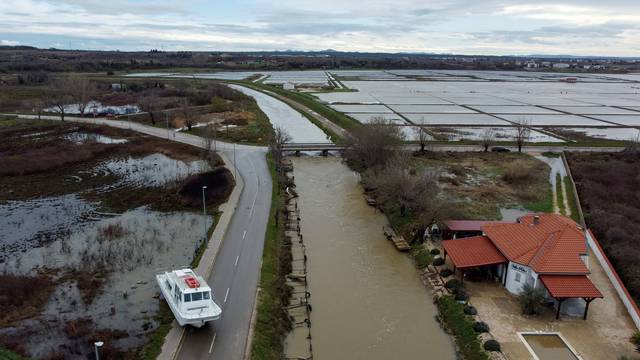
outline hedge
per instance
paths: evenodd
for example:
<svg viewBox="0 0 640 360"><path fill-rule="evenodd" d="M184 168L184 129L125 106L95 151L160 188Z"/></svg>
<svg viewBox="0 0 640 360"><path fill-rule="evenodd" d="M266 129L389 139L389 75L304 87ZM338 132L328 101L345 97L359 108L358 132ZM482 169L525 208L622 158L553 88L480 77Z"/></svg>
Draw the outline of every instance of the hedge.
<svg viewBox="0 0 640 360"><path fill-rule="evenodd" d="M460 353L465 360L489 360L487 353L482 349L481 343L478 338L477 334L474 330L474 323L470 317L464 314L464 305L457 302L450 296L444 296L437 299L437 304L440 316L443 321L451 332L454 337Z"/></svg>

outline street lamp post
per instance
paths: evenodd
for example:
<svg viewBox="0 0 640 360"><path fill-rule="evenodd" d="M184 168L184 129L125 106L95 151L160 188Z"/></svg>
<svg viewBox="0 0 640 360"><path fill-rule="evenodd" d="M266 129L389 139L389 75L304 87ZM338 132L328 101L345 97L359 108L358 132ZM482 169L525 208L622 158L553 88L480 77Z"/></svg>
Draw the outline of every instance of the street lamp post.
<svg viewBox="0 0 640 360"><path fill-rule="evenodd" d="M207 227L206 208L205 191L207 188L207 186L202 186L202 194L203 208L204 228L204 240L206 243L207 239Z"/></svg>
<svg viewBox="0 0 640 360"><path fill-rule="evenodd" d="M95 356L96 360L99 360L99 348L103 346L104 344L104 342L100 341L96 342L94 342Z"/></svg>

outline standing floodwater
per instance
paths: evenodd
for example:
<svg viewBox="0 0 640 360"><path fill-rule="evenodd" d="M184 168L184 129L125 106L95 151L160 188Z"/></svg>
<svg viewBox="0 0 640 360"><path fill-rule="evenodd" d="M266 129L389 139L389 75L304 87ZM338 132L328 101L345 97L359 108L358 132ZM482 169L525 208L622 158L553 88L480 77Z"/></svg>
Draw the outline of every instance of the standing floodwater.
<svg viewBox="0 0 640 360"><path fill-rule="evenodd" d="M385 239L382 230L387 218L366 204L356 175L336 158L294 158L294 171L301 214L301 224L308 257L307 269L312 308L311 318L313 356L317 359L409 359L415 358L454 359L455 354L452 342L433 317L438 313L432 301L432 294L423 286L409 257L396 251L392 244Z"/></svg>

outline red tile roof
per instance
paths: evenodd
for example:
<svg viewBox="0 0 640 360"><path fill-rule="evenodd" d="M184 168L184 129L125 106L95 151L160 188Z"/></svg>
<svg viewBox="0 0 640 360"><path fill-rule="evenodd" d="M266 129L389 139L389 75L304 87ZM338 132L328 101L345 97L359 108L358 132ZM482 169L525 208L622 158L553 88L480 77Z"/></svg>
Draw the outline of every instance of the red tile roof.
<svg viewBox="0 0 640 360"><path fill-rule="evenodd" d="M602 298L603 296L596 287L586 275L540 275L540 279L549 292L551 296L557 299L560 298Z"/></svg>
<svg viewBox="0 0 640 360"><path fill-rule="evenodd" d="M504 221L489 221L467 220L446 220L445 224L449 230L454 231L481 231L483 225L495 224L508 223Z"/></svg>
<svg viewBox="0 0 640 360"><path fill-rule="evenodd" d="M471 237L453 240L446 240L441 243L447 254L448 254L457 268L464 268L475 267L502 263L506 263L507 259L503 256L488 238L484 236Z"/></svg>
<svg viewBox="0 0 640 360"><path fill-rule="evenodd" d="M500 224L489 224L482 227L484 233L508 260L531 267L534 271L540 274L585 274L590 273L579 256L586 253L586 241L584 233L575 222L564 216L553 214L545 214L535 215L522 216L518 223ZM534 216L539 216L539 221L534 224Z"/></svg>

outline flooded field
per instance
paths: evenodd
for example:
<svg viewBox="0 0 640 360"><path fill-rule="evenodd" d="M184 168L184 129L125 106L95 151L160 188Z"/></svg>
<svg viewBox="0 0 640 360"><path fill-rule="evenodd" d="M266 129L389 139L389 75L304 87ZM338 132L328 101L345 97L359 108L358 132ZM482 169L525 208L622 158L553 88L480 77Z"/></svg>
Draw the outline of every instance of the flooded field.
<svg viewBox="0 0 640 360"><path fill-rule="evenodd" d="M156 314L160 306L154 276L158 270L190 265L195 252L204 240L203 229L213 225L213 216L203 217L199 186L196 199L190 198L192 182L204 181L213 175L217 160L203 159L197 149L121 130L83 126L79 129L71 124L34 122L32 128L26 121L15 129L2 129L6 133L11 132L10 145L0 147L0 162L14 169L0 178L0 187L9 189L0 199L0 290L10 296L0 300L4 310L0 317L0 344L35 358L84 359L92 350L92 341L105 341L104 353L116 358L131 356L148 341L148 336L158 325ZM207 196L211 215L219 201L216 185L208 184L211 189ZM24 162L10 162L27 156L39 166L20 167ZM12 297L25 298L17 303L10 301ZM49 157L44 161L36 158L44 154ZM54 162L57 166L48 166L45 161ZM34 153L30 148L44 149Z"/></svg>
<svg viewBox="0 0 640 360"><path fill-rule="evenodd" d="M311 324L313 354L315 359L407 359L427 356L436 359L455 359L452 341L435 320L437 311L432 302L432 294L422 285L410 257L396 251L392 244L383 236L382 227L386 222L385 216L376 212L365 203L357 175L335 158L294 158L294 169L301 212L301 223L308 256L308 279L312 305Z"/></svg>

